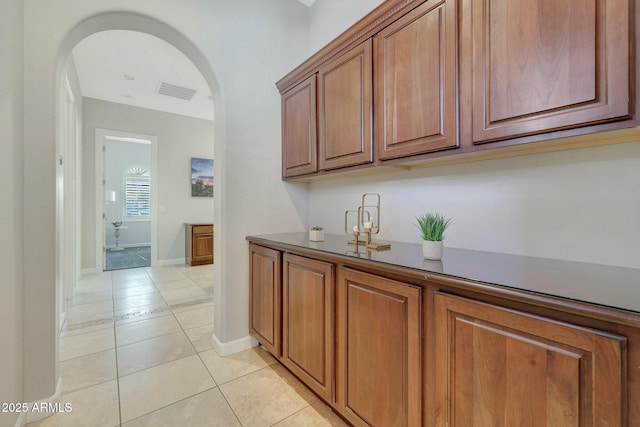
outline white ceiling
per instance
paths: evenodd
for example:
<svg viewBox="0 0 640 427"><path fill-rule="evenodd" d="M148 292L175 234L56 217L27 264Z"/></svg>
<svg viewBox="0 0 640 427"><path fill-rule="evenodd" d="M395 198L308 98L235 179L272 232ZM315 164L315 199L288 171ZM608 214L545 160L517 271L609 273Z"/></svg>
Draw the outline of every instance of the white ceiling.
<svg viewBox="0 0 640 427"><path fill-rule="evenodd" d="M133 31L117 30L108 30L90 35L75 46L72 52L78 75L83 96L118 103L209 120L214 119L214 107L209 87L199 71L183 53L163 40L147 34ZM157 93L161 81L197 91L190 101L171 97ZM310 7L317 0L297 0L303 4Z"/></svg>
<svg viewBox="0 0 640 427"><path fill-rule="evenodd" d="M188 58L173 46L158 38L144 33L120 30L111 30L96 33L82 40L72 51L83 96L103 100L209 120L214 119L214 107L209 87L199 71ZM175 98L157 93L161 81L197 91L190 101Z"/></svg>

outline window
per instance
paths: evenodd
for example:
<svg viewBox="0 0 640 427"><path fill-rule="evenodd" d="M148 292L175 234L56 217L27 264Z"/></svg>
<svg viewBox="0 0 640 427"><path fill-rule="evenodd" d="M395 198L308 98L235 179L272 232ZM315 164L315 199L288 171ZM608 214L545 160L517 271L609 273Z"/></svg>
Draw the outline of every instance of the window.
<svg viewBox="0 0 640 427"><path fill-rule="evenodd" d="M149 218L151 206L150 203L150 179L146 170L136 168L130 169L125 179L125 217L130 218Z"/></svg>

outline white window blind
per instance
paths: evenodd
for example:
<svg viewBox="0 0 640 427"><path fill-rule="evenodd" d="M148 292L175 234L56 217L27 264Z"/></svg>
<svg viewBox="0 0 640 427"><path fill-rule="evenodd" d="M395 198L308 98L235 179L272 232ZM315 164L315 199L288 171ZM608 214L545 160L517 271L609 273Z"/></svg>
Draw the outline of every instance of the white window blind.
<svg viewBox="0 0 640 427"><path fill-rule="evenodd" d="M125 216L129 218L142 218L150 216L150 181L149 177L125 177Z"/></svg>

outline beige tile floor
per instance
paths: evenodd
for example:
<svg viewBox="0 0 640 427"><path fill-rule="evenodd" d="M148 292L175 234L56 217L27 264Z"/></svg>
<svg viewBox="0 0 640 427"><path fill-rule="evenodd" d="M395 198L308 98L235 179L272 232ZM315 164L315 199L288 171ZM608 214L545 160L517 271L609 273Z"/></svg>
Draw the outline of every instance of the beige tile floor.
<svg viewBox="0 0 640 427"><path fill-rule="evenodd" d="M60 336L60 372L63 382L62 403L71 403L73 409L27 425L31 427L102 427L121 427L278 426L342 426L346 425L271 356L259 347L221 358L212 347L213 321L213 270L211 266L169 266L119 270L85 277L77 283L75 299L68 301L65 325Z"/></svg>

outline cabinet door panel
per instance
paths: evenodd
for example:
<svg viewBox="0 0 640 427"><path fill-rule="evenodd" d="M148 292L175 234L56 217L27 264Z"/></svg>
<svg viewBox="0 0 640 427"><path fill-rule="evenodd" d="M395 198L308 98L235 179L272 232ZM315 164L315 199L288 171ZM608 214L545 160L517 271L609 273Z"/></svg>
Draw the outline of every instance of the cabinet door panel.
<svg viewBox="0 0 640 427"><path fill-rule="evenodd" d="M429 1L380 32L375 41L376 117L376 137L379 159L386 159L457 147L458 142L456 104L457 42L456 0L448 0L440 3Z"/></svg>
<svg viewBox="0 0 640 427"><path fill-rule="evenodd" d="M274 250L255 245L250 245L250 331L276 358L280 355L280 346L281 326L280 322L281 310L280 304L281 298L281 255L279 251Z"/></svg>
<svg viewBox="0 0 640 427"><path fill-rule="evenodd" d="M211 260L213 256L213 236L212 232L207 234L198 234L193 236L193 259L196 261L204 261Z"/></svg>
<svg viewBox="0 0 640 427"><path fill-rule="evenodd" d="M473 143L480 143L522 135L539 133L555 129L563 129L629 117L632 110L630 104L630 78L629 71L630 45L629 0L610 1L600 0L469 0L471 6L464 9L471 14L471 36L463 39L462 52L470 53L472 60L463 67L472 74L471 97ZM462 55L464 62L468 56Z"/></svg>
<svg viewBox="0 0 640 427"><path fill-rule="evenodd" d="M356 425L391 426L411 426L420 424L420 359L420 289L402 283L347 269L341 269L337 287L337 313L338 317L336 375L337 380L336 399L338 408L347 419Z"/></svg>
<svg viewBox="0 0 640 427"><path fill-rule="evenodd" d="M438 294L436 298L437 346L436 357L437 393L440 404L445 410L441 415L438 425L444 426L448 417L450 427L481 425L551 426L556 427L603 425L622 425L624 401L623 381L626 341L623 337L561 323L461 298Z"/></svg>
<svg viewBox="0 0 640 427"><path fill-rule="evenodd" d="M283 141L282 152L283 156L282 163L282 172L284 177L289 177L317 172L317 135L316 76L314 75L302 82L282 95L282 135Z"/></svg>
<svg viewBox="0 0 640 427"><path fill-rule="evenodd" d="M333 383L334 335L333 320L334 316L333 265L285 253L283 267L283 357L282 362L311 388L328 401L333 400Z"/></svg>
<svg viewBox="0 0 640 427"><path fill-rule="evenodd" d="M372 66L371 39L327 64L319 70L318 83L320 169L326 170L372 162L372 143L371 122L372 110L371 104L372 88Z"/></svg>

